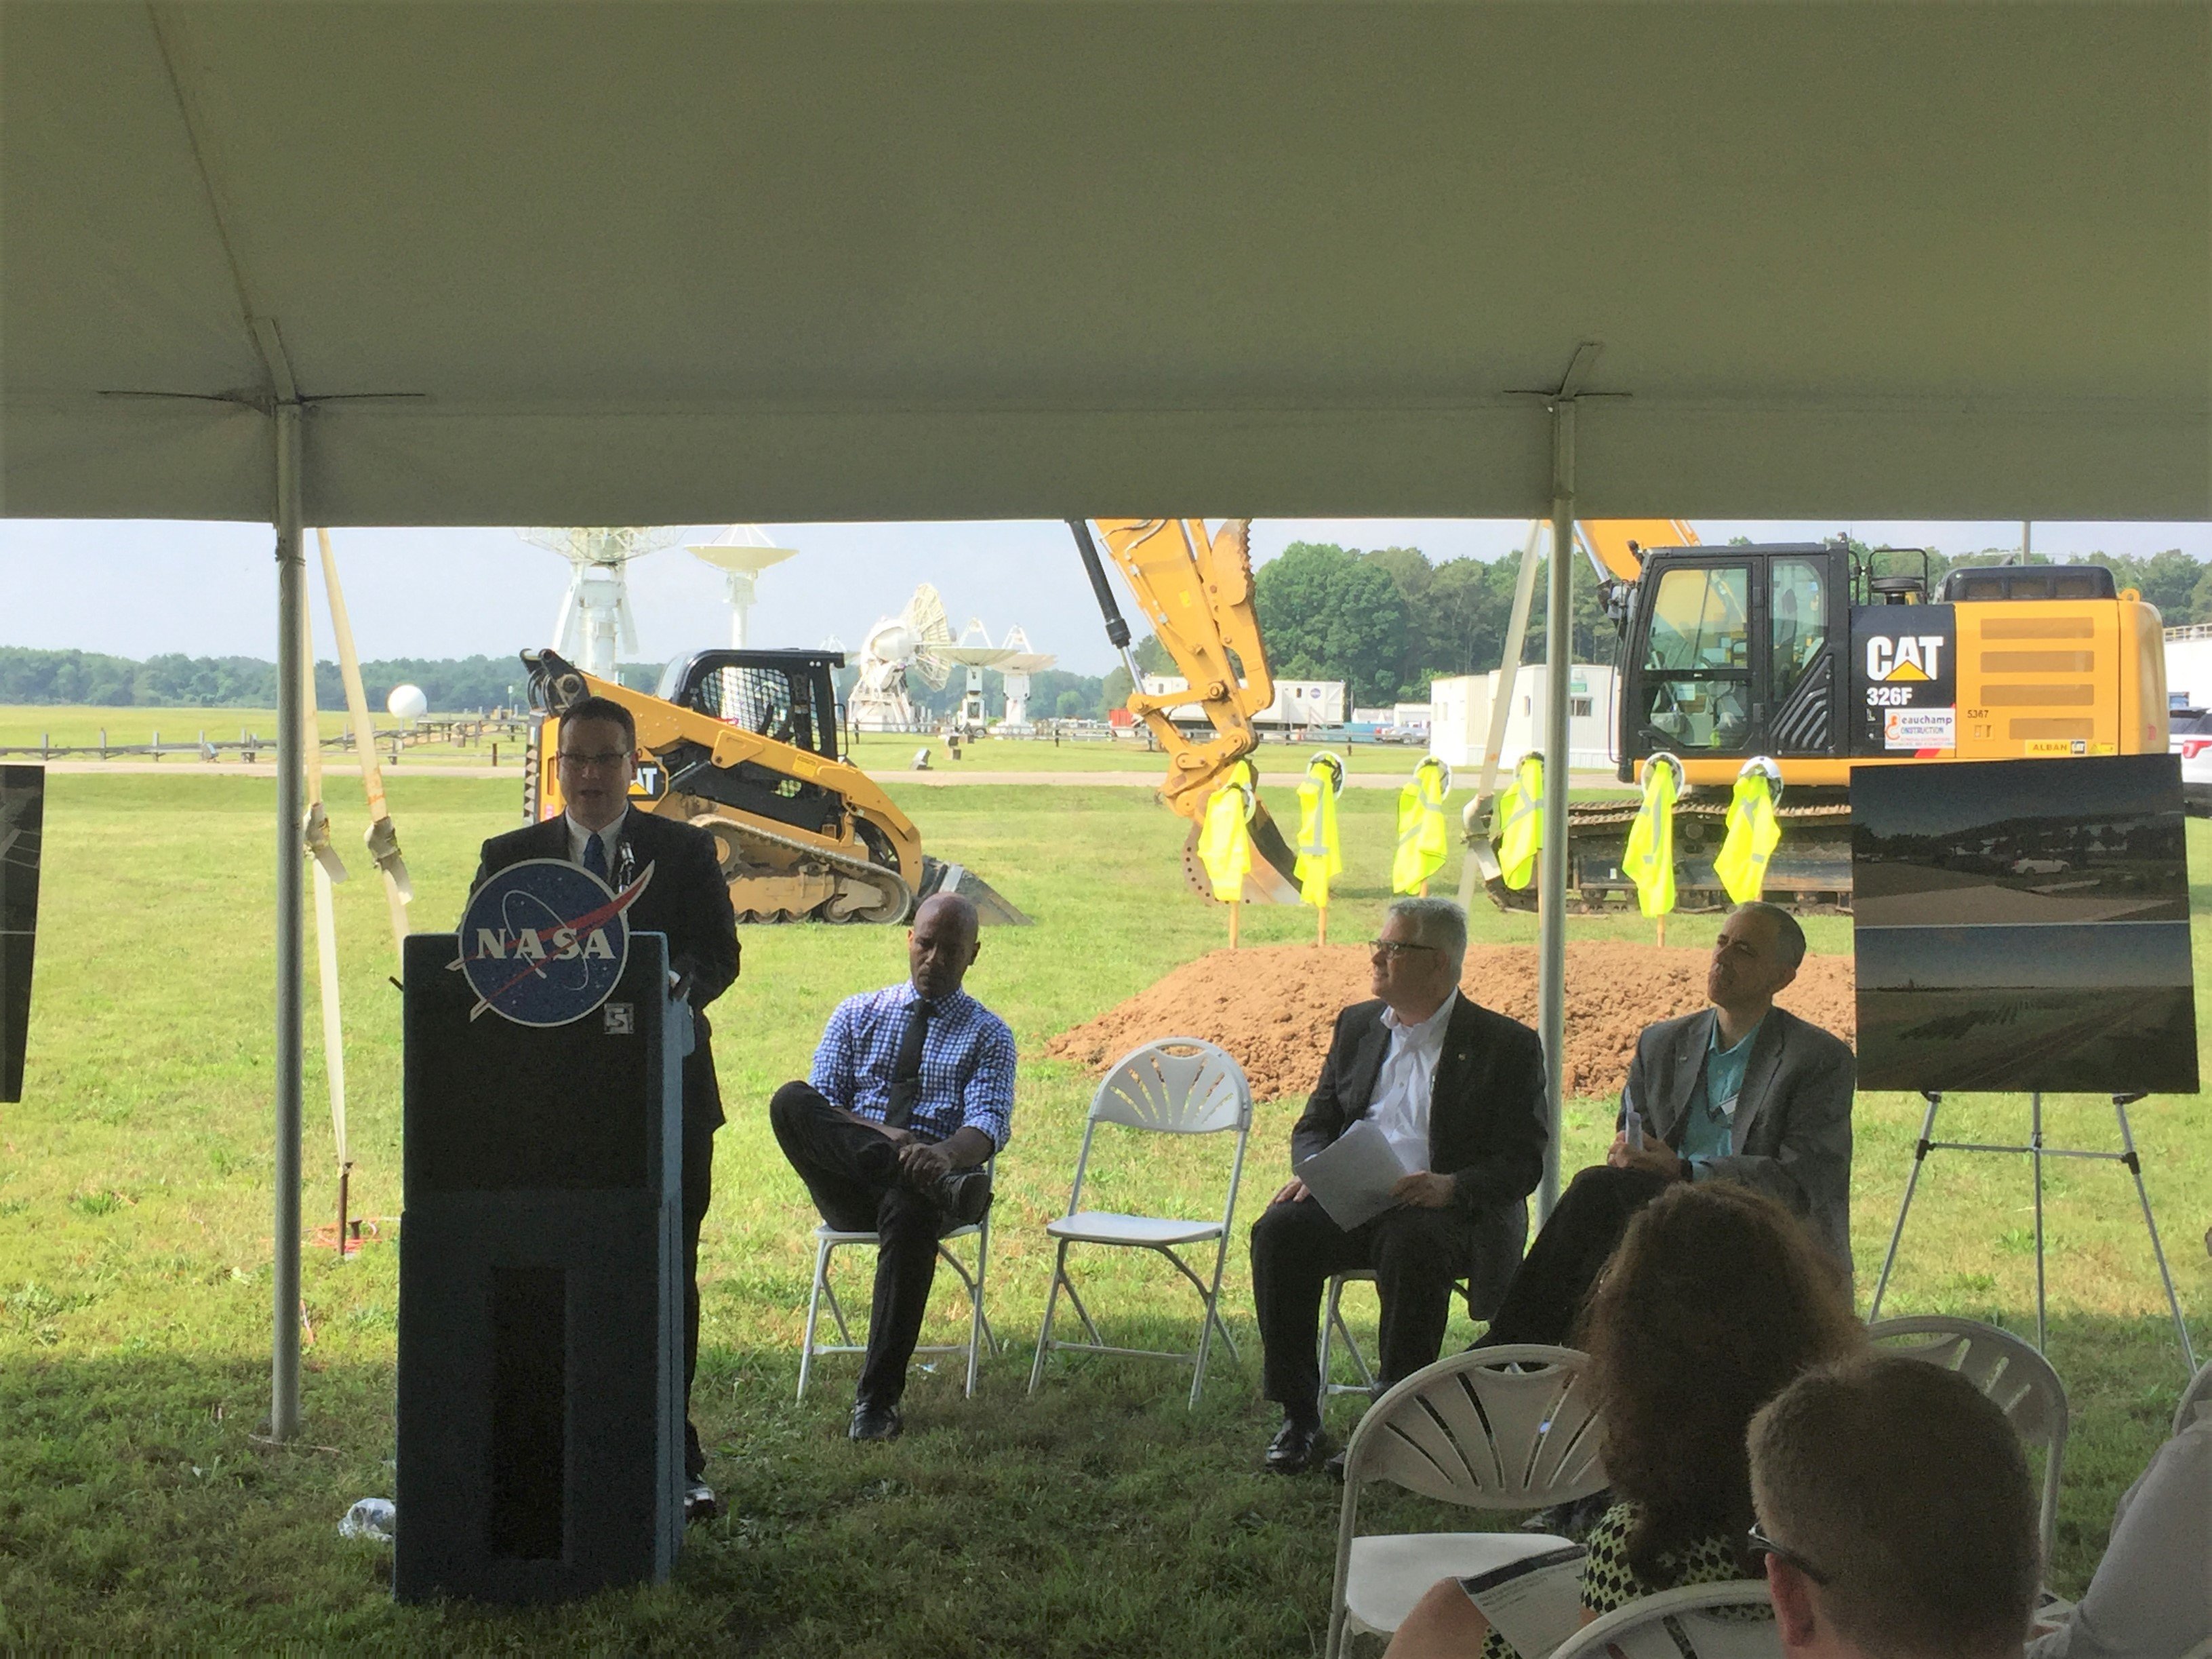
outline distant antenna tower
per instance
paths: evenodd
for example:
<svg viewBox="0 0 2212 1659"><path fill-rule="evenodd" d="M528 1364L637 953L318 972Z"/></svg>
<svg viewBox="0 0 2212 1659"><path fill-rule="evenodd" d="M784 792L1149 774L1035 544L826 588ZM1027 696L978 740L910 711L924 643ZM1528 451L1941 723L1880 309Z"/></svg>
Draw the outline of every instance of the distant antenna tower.
<svg viewBox="0 0 2212 1659"><path fill-rule="evenodd" d="M683 534L678 527L532 527L516 532L524 541L555 552L569 560L574 569L554 629L554 648L585 672L607 680L616 679L619 652L637 653L636 629L627 592L626 567L630 561L677 544Z"/></svg>
<svg viewBox="0 0 2212 1659"><path fill-rule="evenodd" d="M768 568L795 556L797 550L774 545L757 525L732 525L708 544L689 545L688 551L725 573L732 618L731 645L742 650L748 644L748 614L754 602L759 574Z"/></svg>
<svg viewBox="0 0 2212 1659"><path fill-rule="evenodd" d="M1034 652L1023 629L1018 625L1010 629L1003 644L1006 654L999 664L1006 704L1002 730L1014 735L1025 735L1033 729L1027 710L1031 674L1053 667L1056 662L1055 655Z"/></svg>

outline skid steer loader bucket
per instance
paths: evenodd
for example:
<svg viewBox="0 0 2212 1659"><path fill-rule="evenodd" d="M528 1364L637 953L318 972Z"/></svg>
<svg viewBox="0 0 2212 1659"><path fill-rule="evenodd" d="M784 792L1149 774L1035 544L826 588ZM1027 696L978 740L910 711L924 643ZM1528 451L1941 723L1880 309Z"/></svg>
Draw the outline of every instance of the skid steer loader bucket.
<svg viewBox="0 0 2212 1659"><path fill-rule="evenodd" d="M924 855L921 882L915 903L939 893L957 893L974 904L981 924L1028 926L1033 921L986 882L963 866Z"/></svg>

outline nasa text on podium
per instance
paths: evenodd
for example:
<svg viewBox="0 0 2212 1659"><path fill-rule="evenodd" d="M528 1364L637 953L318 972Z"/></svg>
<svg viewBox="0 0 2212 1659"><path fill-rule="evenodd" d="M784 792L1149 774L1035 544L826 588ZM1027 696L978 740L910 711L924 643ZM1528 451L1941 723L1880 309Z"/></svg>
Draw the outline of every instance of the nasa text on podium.
<svg viewBox="0 0 2212 1659"><path fill-rule="evenodd" d="M395 1595L409 1601L444 1595L501 1601L547 1600L666 1577L680 1541L682 1521L682 1334L679 1225L680 1069L692 1022L669 997L665 937L629 932L623 915L652 870L617 894L586 871L559 860L530 860L499 872L472 896L459 934L415 935L407 940L404 1034L405 1209L401 1239Z"/></svg>

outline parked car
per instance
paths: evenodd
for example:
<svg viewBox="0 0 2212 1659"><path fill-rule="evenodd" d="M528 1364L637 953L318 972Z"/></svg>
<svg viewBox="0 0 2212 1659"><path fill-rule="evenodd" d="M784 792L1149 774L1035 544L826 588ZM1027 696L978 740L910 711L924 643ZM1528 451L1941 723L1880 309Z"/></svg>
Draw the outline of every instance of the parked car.
<svg viewBox="0 0 2212 1659"><path fill-rule="evenodd" d="M2212 817L2212 711L2173 710L2169 718L2169 750L2180 757L2185 810L2195 816Z"/></svg>

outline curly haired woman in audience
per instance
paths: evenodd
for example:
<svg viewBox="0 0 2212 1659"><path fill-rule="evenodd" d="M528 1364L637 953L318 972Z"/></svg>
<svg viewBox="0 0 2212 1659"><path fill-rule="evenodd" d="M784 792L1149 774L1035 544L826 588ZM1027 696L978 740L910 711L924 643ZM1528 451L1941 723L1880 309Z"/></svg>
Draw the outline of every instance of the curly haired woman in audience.
<svg viewBox="0 0 2212 1659"><path fill-rule="evenodd" d="M1799 1222L1778 1204L1740 1185L1714 1182L1680 1185L1662 1194L1633 1220L1590 1300L1582 1333L1601 1413L1604 1464L1616 1500L1589 1534L1583 1596L1585 1622L1639 1597L1668 1589L1759 1576L1742 1552L1753 1516L1745 1438L1752 1416L1804 1370L1857 1352L1866 1341L1841 1271ZM1392 1659L1506 1659L1514 1650L1490 1629L1455 1578L1432 1586L1398 1631L1388 1651Z"/></svg>

